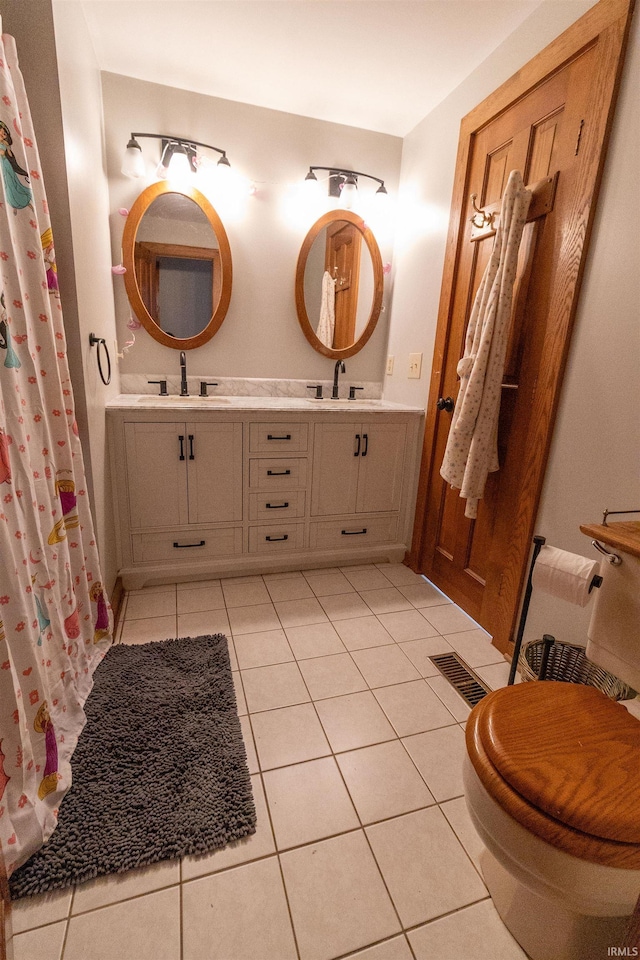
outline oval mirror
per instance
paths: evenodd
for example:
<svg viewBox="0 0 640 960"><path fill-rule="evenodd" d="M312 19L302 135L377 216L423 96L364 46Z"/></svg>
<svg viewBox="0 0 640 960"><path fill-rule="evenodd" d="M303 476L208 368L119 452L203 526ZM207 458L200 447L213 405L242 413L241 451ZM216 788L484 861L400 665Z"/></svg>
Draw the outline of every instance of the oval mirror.
<svg viewBox="0 0 640 960"><path fill-rule="evenodd" d="M324 215L312 226L303 242L297 262L295 289L296 307L299 321L305 336L314 349L328 357L338 359L350 357L362 349L374 331L381 309L383 293L383 270L380 252L376 240L361 218L347 210L335 210Z"/></svg>
<svg viewBox="0 0 640 960"><path fill-rule="evenodd" d="M231 253L226 233L218 215L205 196L193 188L180 191L163 181L151 185L142 192L133 205L126 221L122 243L125 286L132 309L149 334L157 341L169 347L182 350L200 346L212 338L224 320L230 300L232 274Z"/></svg>

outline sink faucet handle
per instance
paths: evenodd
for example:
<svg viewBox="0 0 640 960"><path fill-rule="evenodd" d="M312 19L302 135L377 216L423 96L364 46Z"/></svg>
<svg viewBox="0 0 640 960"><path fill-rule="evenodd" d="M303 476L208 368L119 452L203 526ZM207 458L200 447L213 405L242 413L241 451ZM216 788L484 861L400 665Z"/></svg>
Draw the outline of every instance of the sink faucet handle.
<svg viewBox="0 0 640 960"><path fill-rule="evenodd" d="M214 382L200 381L200 397L208 397L207 386L217 386L219 382Z"/></svg>
<svg viewBox="0 0 640 960"><path fill-rule="evenodd" d="M323 399L323 384L317 384L315 385L307 385L307 389L311 390L315 390L315 399Z"/></svg>
<svg viewBox="0 0 640 960"><path fill-rule="evenodd" d="M160 388L159 395L164 396L168 395L167 386L167 381L165 378L164 380L148 381L148 384L157 384Z"/></svg>
<svg viewBox="0 0 640 960"><path fill-rule="evenodd" d="M349 395L348 400L356 400L356 390L364 390L364 387L351 385L349 388Z"/></svg>

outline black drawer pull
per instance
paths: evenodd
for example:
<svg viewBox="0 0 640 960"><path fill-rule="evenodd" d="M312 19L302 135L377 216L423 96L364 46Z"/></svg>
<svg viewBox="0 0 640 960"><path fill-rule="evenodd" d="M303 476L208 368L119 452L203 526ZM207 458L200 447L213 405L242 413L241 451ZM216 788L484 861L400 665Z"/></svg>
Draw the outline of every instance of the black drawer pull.
<svg viewBox="0 0 640 960"><path fill-rule="evenodd" d="M267 438L270 442L271 440L280 441L288 441L292 439L291 433L283 436L277 436L269 434L268 433Z"/></svg>
<svg viewBox="0 0 640 960"><path fill-rule="evenodd" d="M367 528L363 528L362 530L352 531L342 530L340 534L350 536L353 535L362 535L367 533Z"/></svg>
<svg viewBox="0 0 640 960"><path fill-rule="evenodd" d="M364 449L362 453L362 457L366 457L368 450L368 434L364 432L363 436L364 444Z"/></svg>
<svg viewBox="0 0 640 960"><path fill-rule="evenodd" d="M196 543L181 544L177 542L174 542L173 545L174 548L187 548L200 547L204 546L206 542L205 540L201 540L200 542Z"/></svg>
<svg viewBox="0 0 640 960"><path fill-rule="evenodd" d="M285 534L285 535L278 537L266 536L265 539L268 542L287 541L289 538L289 536Z"/></svg>
<svg viewBox="0 0 640 960"><path fill-rule="evenodd" d="M189 445L189 460L193 460L195 459L193 446L194 436L195 435L188 435Z"/></svg>
<svg viewBox="0 0 640 960"><path fill-rule="evenodd" d="M285 502L281 504L276 504L266 503L265 506L268 509L281 509L289 507L289 502Z"/></svg>
<svg viewBox="0 0 640 960"><path fill-rule="evenodd" d="M277 471L267 470L267 476L286 476L291 474L291 470L287 469L283 471Z"/></svg>
<svg viewBox="0 0 640 960"><path fill-rule="evenodd" d="M180 449L179 460L183 461L185 460L184 449L184 436L179 434L178 439L179 439Z"/></svg>
<svg viewBox="0 0 640 960"><path fill-rule="evenodd" d="M360 456L361 440L360 434L355 434L355 438L357 441L357 447L354 453L354 457Z"/></svg>

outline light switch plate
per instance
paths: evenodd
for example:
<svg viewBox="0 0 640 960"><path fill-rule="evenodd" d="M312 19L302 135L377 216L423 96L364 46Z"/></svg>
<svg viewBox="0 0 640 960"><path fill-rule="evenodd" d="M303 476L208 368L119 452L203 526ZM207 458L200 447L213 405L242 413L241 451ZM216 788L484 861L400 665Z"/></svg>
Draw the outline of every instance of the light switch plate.
<svg viewBox="0 0 640 960"><path fill-rule="evenodd" d="M390 376L393 374L394 364L394 359L395 359L393 355L388 355L387 359L386 368L386 375Z"/></svg>
<svg viewBox="0 0 640 960"><path fill-rule="evenodd" d="M422 353L409 354L409 365L408 378L414 378L419 379L421 375L422 361Z"/></svg>

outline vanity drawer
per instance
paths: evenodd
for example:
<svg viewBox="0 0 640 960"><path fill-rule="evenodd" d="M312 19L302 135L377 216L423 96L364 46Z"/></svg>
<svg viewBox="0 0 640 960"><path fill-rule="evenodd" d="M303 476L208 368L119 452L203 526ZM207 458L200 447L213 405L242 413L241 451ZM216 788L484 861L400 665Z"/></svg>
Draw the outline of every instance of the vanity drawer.
<svg viewBox="0 0 640 960"><path fill-rule="evenodd" d="M304 524L287 522L277 525L253 526L249 528L249 553L268 553L283 552L302 549L304 545Z"/></svg>
<svg viewBox="0 0 640 960"><path fill-rule="evenodd" d="M265 490L289 490L306 487L307 467L307 458L294 458L268 459L250 459L249 467L250 488Z"/></svg>
<svg viewBox="0 0 640 960"><path fill-rule="evenodd" d="M352 520L312 522L310 526L310 548L357 547L370 543L381 543L395 541L397 534L398 519L396 515L389 517L365 517Z"/></svg>
<svg viewBox="0 0 640 960"><path fill-rule="evenodd" d="M280 520L296 517L303 517L305 512L305 491L295 491L293 492L285 492L276 496L266 493L250 493L249 498L249 520Z"/></svg>
<svg viewBox="0 0 640 960"><path fill-rule="evenodd" d="M251 423L249 433L249 448L251 453L285 453L290 451L299 452L306 452L308 448L308 423L278 423Z"/></svg>
<svg viewBox="0 0 640 960"><path fill-rule="evenodd" d="M174 532L139 534L132 535L132 549L134 562L146 562L171 560L177 563L226 556L242 554L242 526L234 526L223 528L191 531L178 533Z"/></svg>

